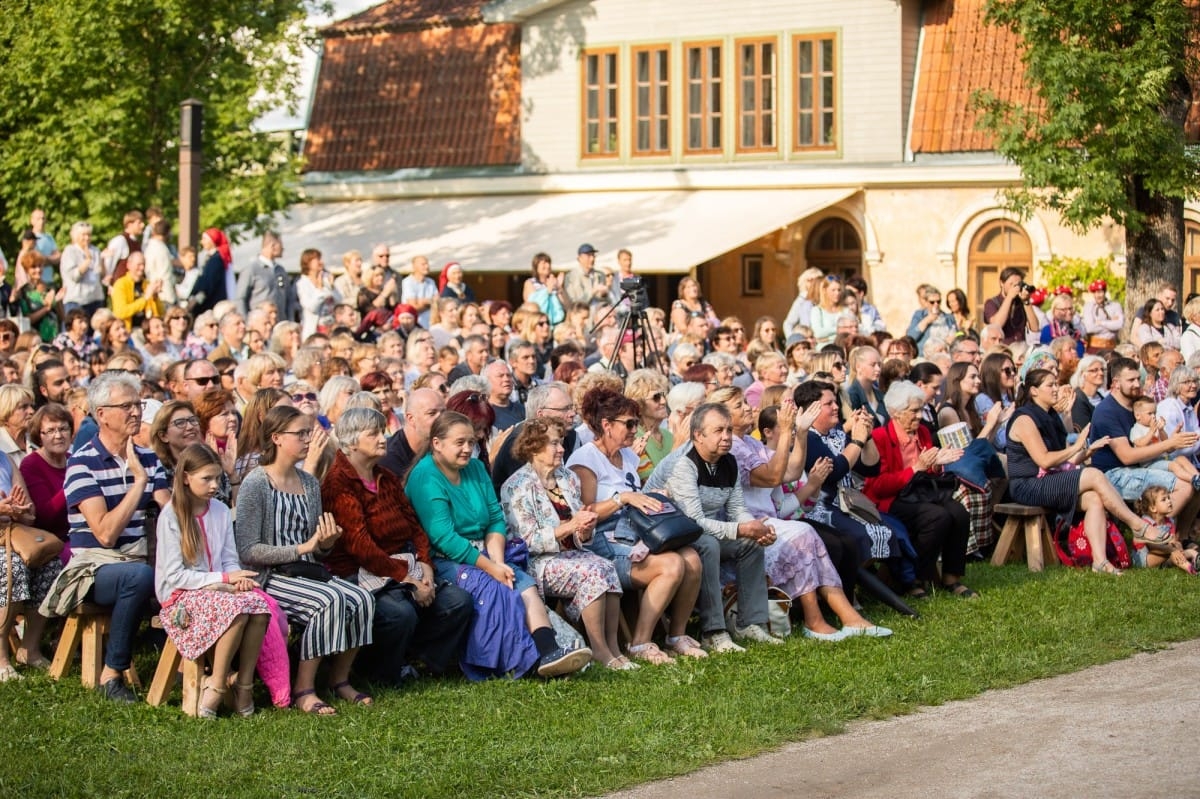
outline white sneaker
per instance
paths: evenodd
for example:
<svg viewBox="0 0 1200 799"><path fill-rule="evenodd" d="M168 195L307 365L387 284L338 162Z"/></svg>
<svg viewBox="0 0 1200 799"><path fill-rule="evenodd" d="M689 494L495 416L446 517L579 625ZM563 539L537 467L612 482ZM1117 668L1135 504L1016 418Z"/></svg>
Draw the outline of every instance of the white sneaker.
<svg viewBox="0 0 1200 799"><path fill-rule="evenodd" d="M701 644L704 649L711 653L716 654L739 652L745 652L744 648L735 643L727 632L721 631L711 634L702 636Z"/></svg>
<svg viewBox="0 0 1200 799"><path fill-rule="evenodd" d="M761 625L753 624L743 628L735 625L733 634L741 640L779 645L785 642L781 639L773 636Z"/></svg>

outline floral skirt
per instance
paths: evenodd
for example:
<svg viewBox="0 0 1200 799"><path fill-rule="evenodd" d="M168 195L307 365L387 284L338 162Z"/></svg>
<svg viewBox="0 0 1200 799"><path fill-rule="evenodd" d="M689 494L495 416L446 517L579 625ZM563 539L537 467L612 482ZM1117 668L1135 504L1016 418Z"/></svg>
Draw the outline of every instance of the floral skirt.
<svg viewBox="0 0 1200 799"><path fill-rule="evenodd" d="M62 561L57 556L37 569L28 567L18 554L14 552L12 558L12 602L40 603L44 599L63 567ZM0 608L5 606L8 587L8 575L7 558L4 547L0 546Z"/></svg>
<svg viewBox="0 0 1200 799"><path fill-rule="evenodd" d="M164 628L184 659L197 659L212 647L234 622L239 615L270 614L270 609L265 600L255 592L233 592L199 589L195 590L177 590L171 597L159 615Z"/></svg>
<svg viewBox="0 0 1200 799"><path fill-rule="evenodd" d="M584 608L608 593L621 594L622 590L616 569L612 562L591 552L573 550L562 552L545 559L539 558L536 567L540 575L539 586L544 596L556 597L570 600L566 608L567 615L573 622L578 621Z"/></svg>
<svg viewBox="0 0 1200 799"><path fill-rule="evenodd" d="M802 522L767 519L765 523L775 531L776 541L764 550L765 570L772 583L788 593L793 599L812 592L821 587L842 587L842 582L829 556L824 543L810 525Z"/></svg>

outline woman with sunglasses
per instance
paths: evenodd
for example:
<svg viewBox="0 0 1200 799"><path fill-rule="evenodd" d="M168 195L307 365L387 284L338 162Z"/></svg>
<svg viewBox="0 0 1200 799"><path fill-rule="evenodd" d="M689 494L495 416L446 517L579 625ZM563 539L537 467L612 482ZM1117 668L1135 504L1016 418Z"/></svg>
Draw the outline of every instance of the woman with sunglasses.
<svg viewBox="0 0 1200 799"><path fill-rule="evenodd" d="M643 448L638 465L638 475L644 481L662 459L674 449L674 438L671 432L664 427L664 421L668 418L667 392L671 389L667 378L656 369L639 369L630 374L625 387L625 395L640 405L640 424L635 440L641 440Z"/></svg>
<svg viewBox="0 0 1200 799"><path fill-rule="evenodd" d="M319 561L330 553L343 532L331 515L323 511L319 480L298 468L307 456L316 424L313 418L292 407L279 406L266 413L263 428L261 465L246 475L239 498L235 535L240 561L248 568L258 571L257 583L279 603L291 622L301 629L300 660L293 685L293 707L303 712L323 716L338 712L316 696L315 682L322 659L329 658L328 687L333 697L368 707L374 700L350 684L350 670L359 647L371 644L375 601L368 590L331 575Z"/></svg>
<svg viewBox="0 0 1200 799"><path fill-rule="evenodd" d="M986 418L993 405L999 404L1002 408L992 441L998 451L1003 451L1007 444L1007 424L1015 408L1014 399L1017 392L1018 371L1011 357L1003 352L994 352L985 356L980 366L981 389L974 399L975 406L980 418Z"/></svg>
<svg viewBox="0 0 1200 799"><path fill-rule="evenodd" d="M581 415L595 439L575 450L566 466L579 478L581 502L597 514L596 528L588 549L614 562L623 590L642 590L638 615L627 651L630 658L658 665L672 662L672 654L690 657L706 657L698 642L686 634L686 627L700 591L701 565L698 553L690 547L654 555L648 554L644 545L628 536L620 524L624 507L628 505L651 513L660 510L660 502L641 493L642 482L637 473L645 442L634 437L643 411L639 402L607 388L594 388L582 396ZM662 617L669 609L670 621L665 653L651 639Z"/></svg>

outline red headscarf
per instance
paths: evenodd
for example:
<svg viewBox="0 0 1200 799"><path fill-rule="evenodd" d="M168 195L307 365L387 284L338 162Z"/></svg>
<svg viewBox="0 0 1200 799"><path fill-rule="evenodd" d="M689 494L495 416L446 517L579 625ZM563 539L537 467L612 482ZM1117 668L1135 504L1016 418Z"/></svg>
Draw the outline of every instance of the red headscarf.
<svg viewBox="0 0 1200 799"><path fill-rule="evenodd" d="M232 267L232 255L228 241L224 233L219 229L214 227L208 229L204 232L213 242L221 256L226 268Z"/></svg>

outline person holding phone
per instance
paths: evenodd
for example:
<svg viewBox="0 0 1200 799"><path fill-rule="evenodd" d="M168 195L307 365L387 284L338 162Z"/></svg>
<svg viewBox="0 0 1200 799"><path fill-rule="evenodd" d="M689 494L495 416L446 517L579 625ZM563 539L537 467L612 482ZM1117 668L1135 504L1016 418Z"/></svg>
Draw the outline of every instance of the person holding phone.
<svg viewBox="0 0 1200 799"><path fill-rule="evenodd" d="M908 336L916 342L920 349L936 326L950 332L955 331L957 327L953 315L943 309L941 303L941 293L935 288L929 287L924 292L921 306L913 314L906 332Z"/></svg>

